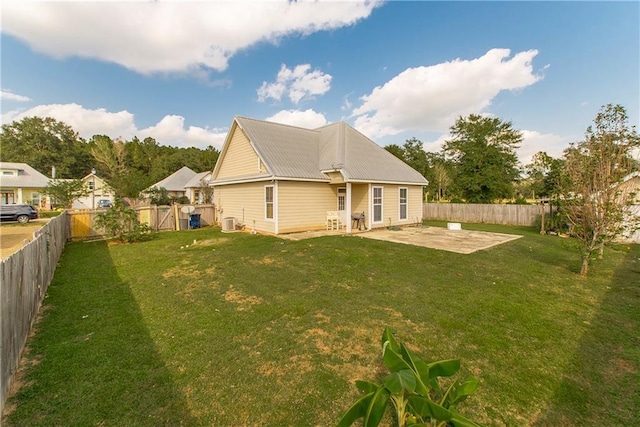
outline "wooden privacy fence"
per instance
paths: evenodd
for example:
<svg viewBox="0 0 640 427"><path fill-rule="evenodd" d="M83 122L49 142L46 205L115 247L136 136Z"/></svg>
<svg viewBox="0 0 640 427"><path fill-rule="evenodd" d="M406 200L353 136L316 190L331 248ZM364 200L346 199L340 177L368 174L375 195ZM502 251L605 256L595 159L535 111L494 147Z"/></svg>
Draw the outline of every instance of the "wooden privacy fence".
<svg viewBox="0 0 640 427"><path fill-rule="evenodd" d="M495 204L466 204L444 203L425 203L423 206L423 218L429 220L441 220L472 223L485 223L506 225L533 226L540 220L544 207L541 205L517 205Z"/></svg>
<svg viewBox="0 0 640 427"><path fill-rule="evenodd" d="M47 224L34 233L34 239L17 252L0 262L0 398L0 414L2 410L28 336L56 267L70 233L67 213L63 212L60 216L54 218Z"/></svg>
<svg viewBox="0 0 640 427"><path fill-rule="evenodd" d="M215 223L215 205L208 205L183 205L161 206L150 206L138 207L132 208L137 211L139 222L148 224L154 231L181 230L189 228L189 218L191 214L200 214L200 223L201 227L212 225ZM95 226L96 215L106 211L106 209L100 209L96 210L76 210L68 211L72 239L84 239L104 236L104 230ZM184 212L182 208L187 206L194 206L194 211L190 213Z"/></svg>

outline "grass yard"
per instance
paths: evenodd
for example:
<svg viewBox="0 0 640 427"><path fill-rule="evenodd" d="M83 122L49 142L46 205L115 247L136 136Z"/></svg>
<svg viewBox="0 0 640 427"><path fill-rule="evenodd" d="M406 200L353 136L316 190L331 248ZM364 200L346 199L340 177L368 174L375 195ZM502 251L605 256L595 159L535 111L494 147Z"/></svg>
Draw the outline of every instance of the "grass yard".
<svg viewBox="0 0 640 427"><path fill-rule="evenodd" d="M68 244L50 289L34 336L30 340L17 394L8 401L4 426L99 425L160 425L271 426L334 425L359 394L354 385L355 379L374 379L381 369L379 338L386 324L394 328L397 337L428 359L461 358L463 375L475 374L481 382L479 392L461 406L461 412L482 424L518 426L640 425L640 246L623 246L605 251L605 259L595 261L587 280L577 276L580 260L569 239L540 235L534 229L483 225L463 225L467 229L522 234L526 237L469 256L355 237L325 237L295 242L245 233L223 234L215 229L160 233L150 242L110 246L103 242Z"/></svg>

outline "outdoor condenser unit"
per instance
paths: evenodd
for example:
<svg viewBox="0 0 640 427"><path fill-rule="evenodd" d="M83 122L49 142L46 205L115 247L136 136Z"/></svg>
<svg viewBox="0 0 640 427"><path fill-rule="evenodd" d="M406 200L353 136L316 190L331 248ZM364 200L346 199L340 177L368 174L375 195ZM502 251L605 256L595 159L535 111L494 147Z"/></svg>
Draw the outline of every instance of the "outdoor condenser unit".
<svg viewBox="0 0 640 427"><path fill-rule="evenodd" d="M223 218L222 223L222 232L230 232L235 231L236 219L233 217L226 217L228 218Z"/></svg>

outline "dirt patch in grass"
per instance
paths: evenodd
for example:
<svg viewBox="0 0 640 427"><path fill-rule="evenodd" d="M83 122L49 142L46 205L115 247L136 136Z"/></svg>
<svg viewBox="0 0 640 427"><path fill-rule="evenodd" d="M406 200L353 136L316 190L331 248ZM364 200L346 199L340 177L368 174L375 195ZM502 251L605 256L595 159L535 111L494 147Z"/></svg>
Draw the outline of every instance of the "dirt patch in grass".
<svg viewBox="0 0 640 427"><path fill-rule="evenodd" d="M208 239L200 241L195 241L197 242L192 245L195 246L217 246L222 245L227 243L231 240L230 239L225 237L221 237L223 238Z"/></svg>
<svg viewBox="0 0 640 427"><path fill-rule="evenodd" d="M237 311L244 311L251 310L252 306L263 303L263 299L259 297L247 295L240 291L234 290L232 285L229 290L225 292L224 296L224 300L238 305L236 308Z"/></svg>
<svg viewBox="0 0 640 427"><path fill-rule="evenodd" d="M177 278L181 278L198 279L209 276L213 276L215 272L215 268L213 267L202 270L193 267L190 262L185 260L178 266L173 267L165 271L161 276L166 279Z"/></svg>

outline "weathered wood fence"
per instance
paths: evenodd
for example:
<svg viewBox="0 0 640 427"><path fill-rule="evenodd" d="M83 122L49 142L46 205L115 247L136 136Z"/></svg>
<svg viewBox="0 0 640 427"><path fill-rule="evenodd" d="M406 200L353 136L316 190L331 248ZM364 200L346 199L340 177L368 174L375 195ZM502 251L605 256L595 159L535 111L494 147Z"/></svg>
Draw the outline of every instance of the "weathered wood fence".
<svg viewBox="0 0 640 427"><path fill-rule="evenodd" d="M17 252L0 262L0 414L3 409L27 339L49 285L52 279L59 259L68 240L103 236L103 230L94 228L95 215L102 210L67 210L34 233L34 239ZM188 228L190 214L200 214L200 225L204 227L215 223L215 205L197 205L192 213L183 212L180 205L173 206L155 206L134 208L138 213L140 221L149 224L153 230L179 230Z"/></svg>
<svg viewBox="0 0 640 427"><path fill-rule="evenodd" d="M472 223L485 223L506 225L533 226L539 221L543 212L543 205L518 205L496 204L466 204L444 203L425 203L423 206L423 218L429 220L441 220ZM548 207L544 208L548 211Z"/></svg>
<svg viewBox="0 0 640 427"><path fill-rule="evenodd" d="M174 205L170 206L153 206L137 207L133 208L138 214L138 218L141 223L147 223L154 231L181 230L189 228L189 220L190 214L182 211L183 206L194 206L195 210L191 214L200 214L200 221L201 227L212 225L215 223L215 205ZM99 209L97 210L74 210L68 211L70 220L71 239L83 239L100 237L104 235L104 230L95 226L96 215L106 210Z"/></svg>
<svg viewBox="0 0 640 427"><path fill-rule="evenodd" d="M56 266L70 235L69 220L67 213L63 212L60 216L54 218L47 224L33 234L34 239L17 252L0 262L0 413L2 413L8 393L20 360L21 354L49 284L53 278Z"/></svg>

